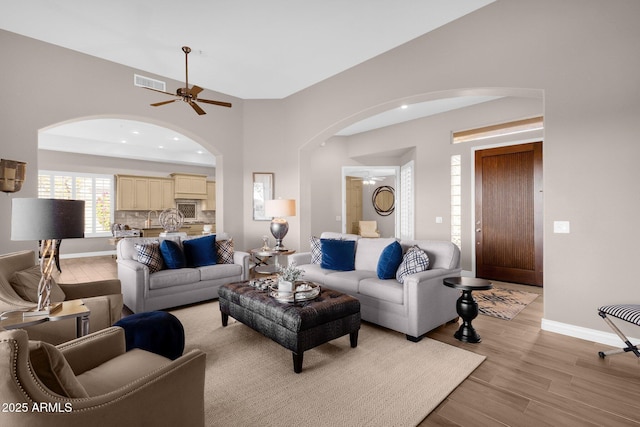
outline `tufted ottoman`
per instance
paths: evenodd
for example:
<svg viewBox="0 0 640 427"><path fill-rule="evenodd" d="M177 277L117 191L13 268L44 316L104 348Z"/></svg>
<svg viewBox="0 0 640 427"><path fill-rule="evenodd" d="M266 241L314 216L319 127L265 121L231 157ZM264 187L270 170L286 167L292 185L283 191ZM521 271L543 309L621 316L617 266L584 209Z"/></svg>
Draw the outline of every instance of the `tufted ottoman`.
<svg viewBox="0 0 640 427"><path fill-rule="evenodd" d="M161 355L170 359L175 360L183 354L185 343L185 338L184 329L181 323L175 316L170 313L162 311L154 311L134 314L123 318L113 325L124 328L126 341L126 350L128 351L134 348L140 348Z"/></svg>
<svg viewBox="0 0 640 427"><path fill-rule="evenodd" d="M245 282L225 284L219 288L219 305L222 316L222 325L226 327L230 316L292 351L293 355L294 372L298 373L302 372L303 355L305 351L347 334L349 334L351 347L356 347L360 325L360 302L351 296L325 288L315 300L293 303L280 302Z"/></svg>

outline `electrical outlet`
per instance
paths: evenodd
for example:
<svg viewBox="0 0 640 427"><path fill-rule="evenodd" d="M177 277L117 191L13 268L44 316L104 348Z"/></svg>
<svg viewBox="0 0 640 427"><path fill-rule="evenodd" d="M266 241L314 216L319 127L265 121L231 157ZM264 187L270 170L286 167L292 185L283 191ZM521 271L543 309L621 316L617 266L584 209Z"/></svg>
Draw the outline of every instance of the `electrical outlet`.
<svg viewBox="0 0 640 427"><path fill-rule="evenodd" d="M554 221L554 233L562 234L566 234L570 233L570 222L568 221Z"/></svg>
<svg viewBox="0 0 640 427"><path fill-rule="evenodd" d="M439 224L443 223L443 218L441 217L436 217L435 220L436 223Z"/></svg>

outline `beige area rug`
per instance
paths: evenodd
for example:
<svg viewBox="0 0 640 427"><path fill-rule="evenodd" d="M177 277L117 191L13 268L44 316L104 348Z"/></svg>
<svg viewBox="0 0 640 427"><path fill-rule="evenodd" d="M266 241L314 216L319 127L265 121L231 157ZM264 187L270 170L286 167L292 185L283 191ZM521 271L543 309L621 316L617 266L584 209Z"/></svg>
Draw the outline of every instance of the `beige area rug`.
<svg viewBox="0 0 640 427"><path fill-rule="evenodd" d="M511 320L529 304L539 296L538 294L523 291L500 288L495 288L485 291L477 291L472 294L477 301L479 312L482 314L506 320Z"/></svg>
<svg viewBox="0 0 640 427"><path fill-rule="evenodd" d="M196 347L208 353L205 386L205 413L207 426L416 426L467 377L484 360L483 356L426 338L418 343L408 342L403 334L363 323L356 348L350 348L348 335L304 353L303 373L294 374L291 352L231 318L227 327L222 328L218 302L214 301L171 311L184 325L186 337L186 351Z"/></svg>

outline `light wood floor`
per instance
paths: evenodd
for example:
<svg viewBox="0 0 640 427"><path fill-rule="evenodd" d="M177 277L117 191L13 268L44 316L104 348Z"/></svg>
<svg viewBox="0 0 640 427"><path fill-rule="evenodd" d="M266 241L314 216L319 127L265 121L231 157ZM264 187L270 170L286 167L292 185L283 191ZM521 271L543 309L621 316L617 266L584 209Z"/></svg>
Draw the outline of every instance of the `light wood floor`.
<svg viewBox="0 0 640 427"><path fill-rule="evenodd" d="M486 356L486 360L443 402L419 426L640 426L640 361L632 354L617 355L601 360L596 353L608 347L586 341L540 330L543 307L542 295L510 321L481 315L472 322L482 337L482 342L477 344L462 343L453 338L457 324L444 326L427 334L430 338ZM63 272L58 280L68 283L117 277L115 260L108 257L61 260ZM510 284L498 284L504 287L542 294L541 288Z"/></svg>

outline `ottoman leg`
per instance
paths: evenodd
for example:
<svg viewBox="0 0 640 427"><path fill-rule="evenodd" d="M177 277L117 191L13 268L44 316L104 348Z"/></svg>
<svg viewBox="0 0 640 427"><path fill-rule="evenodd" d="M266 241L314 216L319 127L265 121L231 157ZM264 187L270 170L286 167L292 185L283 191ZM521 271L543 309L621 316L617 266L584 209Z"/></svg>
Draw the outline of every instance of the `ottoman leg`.
<svg viewBox="0 0 640 427"><path fill-rule="evenodd" d="M358 335L358 330L355 331L350 333L350 344L352 348L353 348L357 347Z"/></svg>
<svg viewBox="0 0 640 427"><path fill-rule="evenodd" d="M302 369L303 359L303 352L298 353L300 354L292 353L293 356L294 370L295 373L301 373Z"/></svg>
<svg viewBox="0 0 640 427"><path fill-rule="evenodd" d="M228 321L229 315L225 313L221 312L222 324L223 327L226 327L228 323Z"/></svg>

